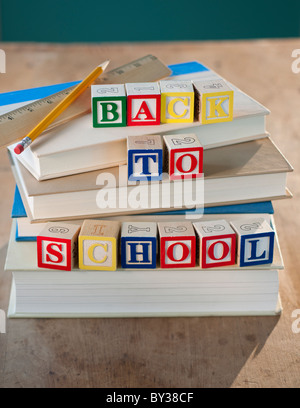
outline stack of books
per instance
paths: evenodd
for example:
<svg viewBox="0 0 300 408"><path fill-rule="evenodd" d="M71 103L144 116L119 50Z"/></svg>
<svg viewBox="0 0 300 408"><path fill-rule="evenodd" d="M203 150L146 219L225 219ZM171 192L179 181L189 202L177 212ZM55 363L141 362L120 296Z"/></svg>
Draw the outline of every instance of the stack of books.
<svg viewBox="0 0 300 408"><path fill-rule="evenodd" d="M279 293L279 273L284 267L274 217L272 201L292 197L287 185L287 176L293 169L266 131L266 120L269 110L230 83L234 93L233 121L201 125L198 121L183 124L167 123L154 126L134 126L97 128L93 127L91 114L86 114L52 130L39 139L18 156L14 155L13 146L7 147L16 184L12 214L12 226L5 268L13 273L8 317L115 317L233 315L272 315L280 313L282 308ZM68 271L39 268L37 256L37 237L50 221L82 226L86 219L116 221L122 224L140 222L150 224L155 223L188 221L192 223L224 220L229 223L261 219L265 220L275 233L274 254L271 263L241 266L237 258L234 265L204 268L198 263L191 267L164 268L158 263L153 269L122 268L120 260L116 270L83 270L76 266ZM182 187L184 191L194 192L197 181L204 194L177 204L175 184L168 177L156 183L156 189L150 190L148 200L142 200L147 183L127 182L127 138L131 136L154 135L196 135L204 149L203 158L203 178L183 180ZM169 66L172 73L166 80L216 80L221 78L218 74L197 62ZM8 105L3 94L0 113L45 96L49 90L39 88L22 95L18 92ZM124 198L137 193L136 206L129 205ZM169 200L162 200L154 195L168 194Z"/></svg>

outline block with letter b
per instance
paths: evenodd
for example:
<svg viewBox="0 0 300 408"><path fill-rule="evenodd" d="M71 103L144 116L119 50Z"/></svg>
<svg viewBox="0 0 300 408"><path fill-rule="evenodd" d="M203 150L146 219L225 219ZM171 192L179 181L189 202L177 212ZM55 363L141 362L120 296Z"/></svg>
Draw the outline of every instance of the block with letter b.
<svg viewBox="0 0 300 408"><path fill-rule="evenodd" d="M85 220L82 226L78 241L79 253L79 268L87 270L116 270L117 266L117 262L120 228L120 224L118 221L98 220Z"/></svg>
<svg viewBox="0 0 300 408"><path fill-rule="evenodd" d="M80 225L70 224L55 222L48 222L37 238L37 259L38 267L52 269L71 271L77 263L78 253L78 235L80 231Z"/></svg>
<svg viewBox="0 0 300 408"><path fill-rule="evenodd" d="M107 84L107 85L91 85L92 107L93 127L115 127L126 126L127 123L126 108L127 101L125 89L125 85L121 84L115 84L111 85Z"/></svg>
<svg viewBox="0 0 300 408"><path fill-rule="evenodd" d="M199 255L199 264L202 269L209 268L233 265L236 263L236 235L234 231L226 220L217 220L215 221L207 221L195 222L194 225L197 235L197 248Z"/></svg>
<svg viewBox="0 0 300 408"><path fill-rule="evenodd" d="M160 243L160 264L161 268L180 268L193 267L195 266L196 252L196 238L194 229L192 223L187 221L185 222L159 222L158 227Z"/></svg>
<svg viewBox="0 0 300 408"><path fill-rule="evenodd" d="M128 178L130 181L157 180L162 180L163 164L163 149L161 135L145 135L143 136L128 136L127 140L128 158Z"/></svg>
<svg viewBox="0 0 300 408"><path fill-rule="evenodd" d="M160 89L158 83L154 82L150 82L148 83L129 83L125 84L127 96L127 126L153 125L159 125L160 123L161 98Z"/></svg>
<svg viewBox="0 0 300 408"><path fill-rule="evenodd" d="M205 124L222 122L233 121L233 110L234 92L224 80L220 79L216 79L214 80L209 80L193 81L195 92L195 119L200 121L200 123Z"/></svg>
<svg viewBox="0 0 300 408"><path fill-rule="evenodd" d="M232 221L231 224L237 235L238 245L238 262L240 267L266 264L271 264L273 261L275 233L270 224L265 218L246 218L245 219Z"/></svg>
<svg viewBox="0 0 300 408"><path fill-rule="evenodd" d="M155 222L125 222L122 224L121 237L121 260L122 268L143 268L141 269L149 268L151 269L156 268L157 240L157 226Z"/></svg>
<svg viewBox="0 0 300 408"><path fill-rule="evenodd" d="M191 81L160 81L161 97L161 123L192 123L194 120L194 90L193 85Z"/></svg>
<svg viewBox="0 0 300 408"><path fill-rule="evenodd" d="M164 144L165 164L166 170L169 174L171 180L186 178L194 178L201 177L203 173L203 148L195 134L180 134L176 135L163 135Z"/></svg>

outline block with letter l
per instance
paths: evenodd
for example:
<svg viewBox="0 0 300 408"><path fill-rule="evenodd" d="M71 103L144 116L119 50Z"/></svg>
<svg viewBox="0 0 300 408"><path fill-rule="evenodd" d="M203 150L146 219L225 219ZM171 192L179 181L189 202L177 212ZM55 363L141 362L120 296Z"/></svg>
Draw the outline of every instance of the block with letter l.
<svg viewBox="0 0 300 408"><path fill-rule="evenodd" d="M121 237L121 262L122 268L139 268L144 269L146 268L151 269L156 268L157 244L157 224L154 222L125 222L122 224Z"/></svg>
<svg viewBox="0 0 300 408"><path fill-rule="evenodd" d="M74 268L77 263L78 255L78 235L80 231L80 225L70 224L55 222L48 222L46 225L37 237L37 261L38 267L52 269L70 271Z"/></svg>
<svg viewBox="0 0 300 408"><path fill-rule="evenodd" d="M160 81L161 97L161 123L192 123L194 120L194 90L193 85L191 81Z"/></svg>
<svg viewBox="0 0 300 408"><path fill-rule="evenodd" d="M231 221L231 225L237 234L238 248L237 252L238 258L238 262L241 267L254 265L271 264L273 261L274 247L275 233L268 221L263 218L244 218L246 219Z"/></svg>
<svg viewBox="0 0 300 408"><path fill-rule="evenodd" d="M78 243L79 253L79 268L87 270L116 270L117 266L118 247L119 243L120 225L119 221L97 220L84 220L79 237Z"/></svg>
<svg viewBox="0 0 300 408"><path fill-rule="evenodd" d="M200 121L200 123L205 124L232 121L233 119L233 113L234 91L223 79L216 79L214 80L210 80L192 81L195 89L195 119Z"/></svg>
<svg viewBox="0 0 300 408"><path fill-rule="evenodd" d="M127 98L126 97L125 86L122 84L115 84L111 85L107 84L107 85L91 85L92 107L93 127L115 127L126 126L127 122L126 111Z"/></svg>

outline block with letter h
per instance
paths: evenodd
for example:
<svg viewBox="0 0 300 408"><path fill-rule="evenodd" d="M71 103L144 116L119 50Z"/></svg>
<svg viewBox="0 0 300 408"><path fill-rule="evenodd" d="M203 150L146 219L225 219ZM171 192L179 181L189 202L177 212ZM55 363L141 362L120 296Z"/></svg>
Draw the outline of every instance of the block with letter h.
<svg viewBox="0 0 300 408"><path fill-rule="evenodd" d="M195 92L195 119L200 121L200 123L204 124L233 121L233 106L234 92L224 80L220 79L212 80L193 81Z"/></svg>
<svg viewBox="0 0 300 408"><path fill-rule="evenodd" d="M238 264L242 267L255 265L270 264L273 262L274 248L275 233L268 221L263 218L246 218L242 220L231 221L231 225L237 234L238 244L238 249L237 253L238 257Z"/></svg>
<svg viewBox="0 0 300 408"><path fill-rule="evenodd" d="M158 83L152 82L148 83L127 83L125 84L127 96L127 126L153 125L160 125L161 96L160 89Z"/></svg>
<svg viewBox="0 0 300 408"><path fill-rule="evenodd" d="M87 270L101 270L114 271L117 267L117 262L120 227L120 223L116 221L98 220L85 220L82 226L78 241L79 253L79 268Z"/></svg>
<svg viewBox="0 0 300 408"><path fill-rule="evenodd" d="M77 243L80 230L80 225L60 223L56 222L50 222L49 221L37 237L37 261L38 267L59 270L71 271L77 263L78 253L78 247Z"/></svg>
<svg viewBox="0 0 300 408"><path fill-rule="evenodd" d="M115 127L126 126L127 122L126 109L127 99L125 91L125 85L121 84L116 84L112 85L91 85L92 107L93 127Z"/></svg>
<svg viewBox="0 0 300 408"><path fill-rule="evenodd" d="M217 220L215 221L209 221L195 222L194 225L197 235L197 248L199 255L199 264L202 269L209 268L233 265L236 263L236 235L234 231L226 220Z"/></svg>
<svg viewBox="0 0 300 408"><path fill-rule="evenodd" d="M194 89L191 81L173 81L160 81L161 97L161 123L192 123L194 120Z"/></svg>
<svg viewBox="0 0 300 408"><path fill-rule="evenodd" d="M157 224L154 222L125 222L122 224L121 237L121 262L122 268L132 268L151 269L156 268L157 246Z"/></svg>
<svg viewBox="0 0 300 408"><path fill-rule="evenodd" d="M194 229L192 223L187 221L185 222L159 222L158 227L160 243L160 264L161 268L179 268L194 267L196 258L196 238Z"/></svg>
<svg viewBox="0 0 300 408"><path fill-rule="evenodd" d="M201 177L203 173L203 148L195 134L180 134L176 135L163 135L165 155L166 159L165 162L166 170L169 174L171 180L186 178L194 178Z"/></svg>
<svg viewBox="0 0 300 408"><path fill-rule="evenodd" d="M163 164L163 153L162 140L160 135L146 135L144 136L128 136L127 140L128 158L128 179L131 181L156 180L162 180Z"/></svg>

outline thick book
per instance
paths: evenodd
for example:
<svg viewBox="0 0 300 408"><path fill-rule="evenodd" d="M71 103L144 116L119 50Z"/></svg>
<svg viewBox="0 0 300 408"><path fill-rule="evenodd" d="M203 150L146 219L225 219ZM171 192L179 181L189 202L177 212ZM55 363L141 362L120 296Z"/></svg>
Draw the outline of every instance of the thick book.
<svg viewBox="0 0 300 408"><path fill-rule="evenodd" d="M150 183L144 182L137 184L133 182L128 182L126 166L97 171L89 172L41 182L37 181L30 173L16 158L13 152L9 150L13 172L28 216L32 222L45 222L51 220L62 220L112 216L124 214L133 214L168 211L207 206L237 204L278 199L288 197L286 184L287 175L293 168L274 144L269 138L206 150L204 156L204 178L169 181L168 174L163 181Z"/></svg>
<svg viewBox="0 0 300 408"><path fill-rule="evenodd" d="M39 138L18 157L25 167L39 180L44 180L87 171L112 167L127 162L127 154L126 141L128 135L163 134L180 134L190 132L196 134L205 149L266 137L266 116L270 111L232 84L231 85L234 90L234 117L232 122L203 125L198 122L180 124L172 123L155 126L130 126L114 128L93 128L91 114L85 115L48 132ZM168 79L177 80L212 80L221 78L217 73L197 62L188 62L190 63L169 66L174 73ZM40 88L36 91L39 96L35 98L33 89L27 96L35 100L41 97L42 92ZM12 105L15 109L18 98L22 98L21 105L26 103L21 92L13 99L16 104ZM9 110L9 106L0 106L0 113ZM1 98L3 104L5 100L5 95ZM49 91L46 86L47 95Z"/></svg>

